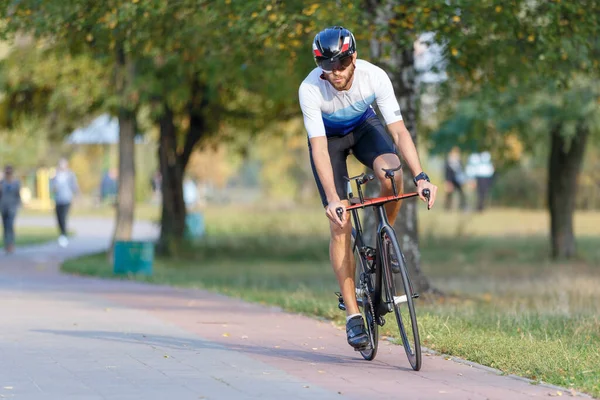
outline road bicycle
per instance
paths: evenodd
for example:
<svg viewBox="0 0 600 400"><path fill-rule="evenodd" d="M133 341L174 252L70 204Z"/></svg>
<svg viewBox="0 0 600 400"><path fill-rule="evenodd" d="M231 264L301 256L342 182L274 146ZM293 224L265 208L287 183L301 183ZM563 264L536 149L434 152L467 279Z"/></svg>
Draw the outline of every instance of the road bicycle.
<svg viewBox="0 0 600 400"><path fill-rule="evenodd" d="M399 246L395 231L388 221L384 205L391 202L419 196L417 193L398 194L393 174L401 168L392 169L383 169L386 178L391 180L394 195L369 199L363 196L362 186L375 178L372 174L363 174L351 178L345 177L348 182L350 205L345 209L351 213L353 221L352 238L352 247L356 263L356 297L365 321L365 325L371 344L364 348L358 349L365 360L373 360L377 353L379 336L377 327L385 325L385 315L393 312L399 329L399 335L411 366L416 371L420 370L422 364L420 342L414 300L420 296L413 289L404 257ZM373 207L377 220L377 227L375 239L375 247L368 246L365 242L358 210ZM346 310L341 293L336 293L338 297L339 309ZM354 196L351 189L351 180L356 182L358 197ZM429 202L430 192L426 188L422 194ZM335 211L341 219L343 209L339 208ZM392 264L397 265L397 273L393 273Z"/></svg>

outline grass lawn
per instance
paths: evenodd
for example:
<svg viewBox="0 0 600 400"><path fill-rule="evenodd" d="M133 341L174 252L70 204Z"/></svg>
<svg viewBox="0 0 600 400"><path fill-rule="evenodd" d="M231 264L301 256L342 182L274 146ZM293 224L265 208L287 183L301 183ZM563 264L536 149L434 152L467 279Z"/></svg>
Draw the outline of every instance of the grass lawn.
<svg viewBox="0 0 600 400"><path fill-rule="evenodd" d="M15 241L16 246L22 246L43 243L54 240L58 237L58 233L56 228L46 227L40 227L23 226L19 227L15 227ZM3 247L4 245L2 237L0 235L0 247Z"/></svg>
<svg viewBox="0 0 600 400"><path fill-rule="evenodd" d="M422 342L426 347L500 369L505 372L576 389L600 397L600 236L600 213L581 213L576 216L576 231L579 236L579 258L569 263L549 261L548 219L545 213L507 210L491 210L482 214L445 213L438 211L420 213L421 223L423 269L434 285L447 295L439 298L420 298L417 303ZM136 278L150 282L208 289L262 303L279 305L287 310L325 317L342 323L344 315L337 308L337 299L333 293L338 288L328 261L327 227L322 210L265 210L222 207L206 210L207 237L178 259L155 259L155 274L150 278ZM94 255L67 262L62 266L66 272L111 277L112 272L103 255ZM385 335L392 334L387 323L381 333Z"/></svg>

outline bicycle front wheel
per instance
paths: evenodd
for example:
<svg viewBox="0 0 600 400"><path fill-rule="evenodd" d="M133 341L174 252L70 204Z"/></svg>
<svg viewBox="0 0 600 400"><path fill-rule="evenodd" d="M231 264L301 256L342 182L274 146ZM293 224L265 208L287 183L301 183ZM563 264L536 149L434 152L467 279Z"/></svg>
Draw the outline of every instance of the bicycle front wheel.
<svg viewBox="0 0 600 400"><path fill-rule="evenodd" d="M410 364L415 371L420 370L422 361L421 358L421 351L417 320L414 304L414 295L410 281L406 265L394 232L388 229L384 229L381 236L383 263L384 291L384 296L388 311L394 311L400 337ZM392 271L392 262L397 263L399 268L399 273L395 274Z"/></svg>

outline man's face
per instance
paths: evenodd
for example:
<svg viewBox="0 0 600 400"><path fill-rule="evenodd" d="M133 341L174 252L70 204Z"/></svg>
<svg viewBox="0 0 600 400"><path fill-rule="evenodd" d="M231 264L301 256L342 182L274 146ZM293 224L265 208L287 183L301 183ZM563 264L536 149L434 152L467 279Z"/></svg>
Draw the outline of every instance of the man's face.
<svg viewBox="0 0 600 400"><path fill-rule="evenodd" d="M331 72L327 72L323 71L323 74L326 80L338 91L347 90L351 87L352 81L353 76L355 68L356 53L344 60L341 60L340 65L336 68L334 68Z"/></svg>

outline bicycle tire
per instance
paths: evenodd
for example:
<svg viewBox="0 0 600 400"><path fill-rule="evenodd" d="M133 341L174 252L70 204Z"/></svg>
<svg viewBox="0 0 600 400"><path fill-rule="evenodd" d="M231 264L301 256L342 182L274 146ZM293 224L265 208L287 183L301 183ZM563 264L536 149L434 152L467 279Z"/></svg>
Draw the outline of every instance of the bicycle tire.
<svg viewBox="0 0 600 400"><path fill-rule="evenodd" d="M383 300L387 305L393 307L395 316L403 346L410 364L415 371L419 371L422 364L422 360L419 334L412 287L403 255L398 244L396 236L393 230L383 228L381 234L381 238L383 261L384 295L382 292ZM402 281L402 292L397 292L394 278L395 274L392 272L390 260L392 250L396 255L400 269L399 274ZM404 303L407 313L402 310Z"/></svg>
<svg viewBox="0 0 600 400"><path fill-rule="evenodd" d="M368 304L367 295L362 295L362 302L363 306L361 308L366 329L371 342L371 349L359 350L363 358L368 361L372 361L375 357L377 353L379 334L377 321ZM365 258L359 251L359 247L355 244L356 236L354 228L352 231L352 246L356 264L355 271L355 287L362 290L361 279L363 273L370 277L371 293L372 298L374 298L376 274L368 272L368 262Z"/></svg>

